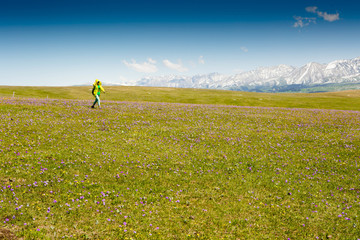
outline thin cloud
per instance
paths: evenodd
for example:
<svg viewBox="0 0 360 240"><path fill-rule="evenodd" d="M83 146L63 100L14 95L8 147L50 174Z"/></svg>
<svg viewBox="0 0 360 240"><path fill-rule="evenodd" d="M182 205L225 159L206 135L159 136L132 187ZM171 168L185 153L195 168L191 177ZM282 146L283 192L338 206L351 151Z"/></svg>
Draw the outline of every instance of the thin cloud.
<svg viewBox="0 0 360 240"><path fill-rule="evenodd" d="M123 82L128 82L128 79L125 77L120 75L119 78L120 81Z"/></svg>
<svg viewBox="0 0 360 240"><path fill-rule="evenodd" d="M248 52L248 49L246 47L242 46L240 49L244 52Z"/></svg>
<svg viewBox="0 0 360 240"><path fill-rule="evenodd" d="M309 6L311 7L307 7L304 9L308 12L312 13L316 13L316 12L318 8L319 7L313 6Z"/></svg>
<svg viewBox="0 0 360 240"><path fill-rule="evenodd" d="M172 62L166 59L167 60L163 60L163 63L167 68L178 71L179 72L184 72L188 71L188 69L182 65L181 61L180 60L178 64L174 63L172 63Z"/></svg>
<svg viewBox="0 0 360 240"><path fill-rule="evenodd" d="M200 56L198 61L200 65L201 64L205 64L204 57L202 56Z"/></svg>
<svg viewBox="0 0 360 240"><path fill-rule="evenodd" d="M316 23L316 18L308 18L296 16L294 17L296 21L293 26L293 27L298 28L298 27L302 28L307 26L311 24L312 23Z"/></svg>
<svg viewBox="0 0 360 240"><path fill-rule="evenodd" d="M124 60L123 59L123 63L129 68L134 70L138 72L147 73L154 73L158 71L156 64L156 61L150 58L145 62L143 63L138 63L133 59L132 58L131 62L128 62Z"/></svg>

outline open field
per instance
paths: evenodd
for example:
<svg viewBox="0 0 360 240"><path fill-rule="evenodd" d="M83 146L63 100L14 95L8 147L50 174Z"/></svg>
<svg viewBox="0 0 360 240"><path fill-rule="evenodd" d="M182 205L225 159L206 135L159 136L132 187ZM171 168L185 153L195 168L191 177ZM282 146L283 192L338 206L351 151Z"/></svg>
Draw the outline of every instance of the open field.
<svg viewBox="0 0 360 240"><path fill-rule="evenodd" d="M356 239L360 237L360 191L359 187L360 175L360 112L350 111L293 109L159 103L104 101L102 110L89 108L91 101L1 98L0 103L0 222L0 234L11 239L230 239Z"/></svg>
<svg viewBox="0 0 360 240"><path fill-rule="evenodd" d="M101 99L117 101L157 102L203 104L213 104L243 106L277 107L298 108L327 109L350 110L360 110L360 90L326 93L314 93L310 94L306 93L255 93L231 91L195 89L162 88L146 87L103 86L107 92ZM30 98L67 99L84 100L92 100L91 90L91 86L85 87L20 87L0 86L0 97L12 97L15 91L15 97Z"/></svg>

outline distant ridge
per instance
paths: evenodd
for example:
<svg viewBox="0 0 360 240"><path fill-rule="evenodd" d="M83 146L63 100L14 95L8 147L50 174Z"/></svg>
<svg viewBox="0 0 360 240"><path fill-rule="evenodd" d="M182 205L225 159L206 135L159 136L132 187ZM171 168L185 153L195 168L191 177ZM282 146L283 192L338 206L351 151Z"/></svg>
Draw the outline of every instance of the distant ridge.
<svg viewBox="0 0 360 240"><path fill-rule="evenodd" d="M142 86L167 87L186 88L194 88L217 89L264 92L295 92L332 91L352 89L360 89L360 57L352 59L346 60L339 60L333 61L327 64L322 64L314 62L309 63L299 68L283 64L271 67L262 67L255 70L249 71L234 75L223 75L218 73L190 76L181 76L171 75L167 76L145 77L131 85Z"/></svg>

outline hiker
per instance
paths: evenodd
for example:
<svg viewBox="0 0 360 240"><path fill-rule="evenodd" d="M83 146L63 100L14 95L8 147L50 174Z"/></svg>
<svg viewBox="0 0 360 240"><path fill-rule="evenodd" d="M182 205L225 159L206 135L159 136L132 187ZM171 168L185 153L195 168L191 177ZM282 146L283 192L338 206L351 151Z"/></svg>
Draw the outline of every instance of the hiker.
<svg viewBox="0 0 360 240"><path fill-rule="evenodd" d="M95 104L98 103L99 108L101 108L100 101L100 94L102 90L105 94L105 92L104 88L101 86L101 82L97 79L96 79L94 84L93 85L92 94L94 95L95 99L95 100L92 106L91 107L91 108L95 108Z"/></svg>

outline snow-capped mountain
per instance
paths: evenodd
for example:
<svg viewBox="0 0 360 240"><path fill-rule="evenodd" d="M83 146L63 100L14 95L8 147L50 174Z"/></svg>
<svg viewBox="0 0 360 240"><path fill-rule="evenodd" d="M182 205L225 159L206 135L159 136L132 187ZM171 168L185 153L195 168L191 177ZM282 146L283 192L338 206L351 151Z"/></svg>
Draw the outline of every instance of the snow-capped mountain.
<svg viewBox="0 0 360 240"><path fill-rule="evenodd" d="M288 85L291 84L302 84L306 85L313 84L320 84L324 82L326 77L325 76L324 71L326 67L325 65L313 62L311 62L300 68L296 69L293 71L287 76L285 76L286 82Z"/></svg>
<svg viewBox="0 0 360 240"><path fill-rule="evenodd" d="M305 65L299 68L287 65L282 65L270 67L264 67L234 75L223 75L218 73L214 73L202 75L188 76L174 76L146 77L137 82L136 85L141 86L179 87L182 88L203 88L222 89L245 90L260 90L263 88L271 88L297 85L306 86L330 84L360 83L360 57L348 60L339 60L331 62L327 64L323 64L312 62Z"/></svg>

